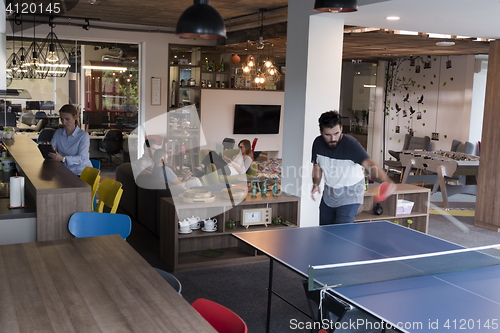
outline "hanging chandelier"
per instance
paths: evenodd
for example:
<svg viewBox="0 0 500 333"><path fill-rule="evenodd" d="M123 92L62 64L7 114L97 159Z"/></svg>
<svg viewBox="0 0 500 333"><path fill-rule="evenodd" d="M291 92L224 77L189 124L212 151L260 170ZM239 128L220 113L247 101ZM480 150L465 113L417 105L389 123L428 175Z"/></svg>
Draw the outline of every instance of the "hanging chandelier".
<svg viewBox="0 0 500 333"><path fill-rule="evenodd" d="M66 50L64 48L59 41L57 35L53 32L54 24L50 18L49 25L52 29L45 39L41 47L42 53L45 57L42 61L44 62L43 67L49 77L65 77L70 67L70 66Z"/></svg>
<svg viewBox="0 0 500 333"><path fill-rule="evenodd" d="M261 71L265 77L266 81L275 83L279 82L281 78L281 74L275 65L270 58L268 53L268 56L266 60L265 60L261 69ZM272 51L274 46L272 43L271 45L271 49Z"/></svg>
<svg viewBox="0 0 500 333"><path fill-rule="evenodd" d="M44 60L40 43L37 42L36 37L36 29L35 14L33 17L33 41L27 51L26 63L26 67L27 71L25 77L32 79L45 79L47 75L47 71L44 67Z"/></svg>
<svg viewBox="0 0 500 333"><path fill-rule="evenodd" d="M28 72L26 60L27 56L27 51L24 47L24 39L23 30L24 32L23 23L21 19L21 47L17 52L16 54L19 60L19 74L21 79L27 77L28 77Z"/></svg>
<svg viewBox="0 0 500 333"><path fill-rule="evenodd" d="M21 70L21 63L18 54L16 53L15 42L15 35L14 37L15 30L15 26L13 26L13 51L11 55L9 57L6 64L6 68L7 76L11 79L22 79L24 76L22 71ZM18 24L18 21L16 20L15 24Z"/></svg>
<svg viewBox="0 0 500 333"><path fill-rule="evenodd" d="M250 54L250 50L249 41L247 41L247 50L248 54L245 60L246 61L242 63L242 71L244 76L249 76L253 74L255 74L256 68L256 60L254 56Z"/></svg>

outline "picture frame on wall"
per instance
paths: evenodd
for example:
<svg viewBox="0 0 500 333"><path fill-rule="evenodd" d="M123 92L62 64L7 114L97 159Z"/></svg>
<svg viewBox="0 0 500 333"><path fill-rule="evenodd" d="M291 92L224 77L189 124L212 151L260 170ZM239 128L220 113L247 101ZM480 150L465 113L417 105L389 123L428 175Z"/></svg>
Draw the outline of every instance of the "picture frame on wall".
<svg viewBox="0 0 500 333"><path fill-rule="evenodd" d="M151 79L151 105L161 105L161 78L153 77Z"/></svg>

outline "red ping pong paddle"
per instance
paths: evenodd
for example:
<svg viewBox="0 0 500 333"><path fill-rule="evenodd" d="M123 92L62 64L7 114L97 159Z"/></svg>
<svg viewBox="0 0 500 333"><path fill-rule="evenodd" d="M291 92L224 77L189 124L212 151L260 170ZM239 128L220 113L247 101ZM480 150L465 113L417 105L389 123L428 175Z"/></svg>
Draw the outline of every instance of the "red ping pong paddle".
<svg viewBox="0 0 500 333"><path fill-rule="evenodd" d="M374 200L373 198L374 203L386 200L392 193L392 191L390 191L390 185L392 185L388 182L384 182L379 186L377 195L375 195Z"/></svg>

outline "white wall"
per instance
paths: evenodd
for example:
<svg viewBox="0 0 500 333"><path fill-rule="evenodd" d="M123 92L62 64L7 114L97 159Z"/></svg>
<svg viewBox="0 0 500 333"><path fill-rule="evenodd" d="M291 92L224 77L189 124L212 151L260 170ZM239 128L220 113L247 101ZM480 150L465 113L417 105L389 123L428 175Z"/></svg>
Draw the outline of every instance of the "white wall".
<svg viewBox="0 0 500 333"><path fill-rule="evenodd" d="M431 63L433 68L425 69L422 63L417 62L421 67L420 73L415 73L415 67L410 66L410 62L406 61L401 67L399 78L412 79L417 83L407 90L394 91L389 98L391 106L390 113L386 120L386 150L401 150L407 130L404 126L412 126L415 131L415 136L427 136L431 137L433 132L439 133L439 141L432 140L432 149L440 150L449 150L453 139L459 140L463 142L468 141L469 137L472 100L474 64L475 60L474 56L452 56L448 57L432 57L437 59ZM407 118L403 117L402 112L396 113L395 107L396 103L402 108L411 106L416 110L422 111L422 120L416 120L416 111L412 119L409 113ZM416 101L421 95L425 95L423 104L418 105ZM449 58L452 62L452 68L446 69L446 62ZM403 102L403 98L408 92L410 102ZM395 128L399 124L401 133L396 133ZM390 157L387 153L386 160Z"/></svg>
<svg viewBox="0 0 500 333"><path fill-rule="evenodd" d="M480 56L476 56L474 73L472 97L472 107L470 121L469 137L468 141L476 145L478 141L481 141L483 121L484 109L485 96L487 73L488 59L488 55L482 55Z"/></svg>
<svg viewBox="0 0 500 333"><path fill-rule="evenodd" d="M217 144L221 144L225 137L235 138L236 143L243 139L247 139L252 142L256 136L258 140L255 150L260 151L278 151L276 157L281 157L283 132L283 119L286 113L284 106L284 92L268 91L227 90L203 89L201 95L201 111L202 109L201 122L203 131L207 144L206 148L211 149L217 149ZM281 105L280 131L279 134L239 135L233 134L234 108L235 104L250 104Z"/></svg>

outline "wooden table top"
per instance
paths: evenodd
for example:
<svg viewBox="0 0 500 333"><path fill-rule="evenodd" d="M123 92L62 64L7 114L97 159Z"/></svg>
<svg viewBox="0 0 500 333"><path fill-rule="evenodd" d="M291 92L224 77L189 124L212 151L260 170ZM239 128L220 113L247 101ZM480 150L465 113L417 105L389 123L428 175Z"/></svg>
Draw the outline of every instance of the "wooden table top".
<svg viewBox="0 0 500 333"><path fill-rule="evenodd" d="M7 245L0 246L0 319L2 331L9 332L139 332L143 333L152 332L217 332L127 243L118 235L94 237Z"/></svg>

